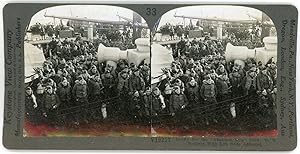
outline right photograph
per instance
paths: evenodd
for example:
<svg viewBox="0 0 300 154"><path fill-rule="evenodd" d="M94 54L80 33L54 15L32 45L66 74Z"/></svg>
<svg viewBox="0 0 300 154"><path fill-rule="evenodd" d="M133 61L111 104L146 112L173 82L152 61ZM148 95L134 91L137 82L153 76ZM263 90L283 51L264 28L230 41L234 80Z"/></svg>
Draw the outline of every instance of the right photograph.
<svg viewBox="0 0 300 154"><path fill-rule="evenodd" d="M277 128L276 102L277 90L277 33L274 24L268 15L259 10L249 7L222 5L204 5L177 8L165 13L157 23L157 27L152 31L151 48L151 90L149 94L152 99L151 110L152 115L151 122L151 136L168 136L172 137L183 136L197 137L214 136L230 137L235 136L276 137L278 133Z"/></svg>

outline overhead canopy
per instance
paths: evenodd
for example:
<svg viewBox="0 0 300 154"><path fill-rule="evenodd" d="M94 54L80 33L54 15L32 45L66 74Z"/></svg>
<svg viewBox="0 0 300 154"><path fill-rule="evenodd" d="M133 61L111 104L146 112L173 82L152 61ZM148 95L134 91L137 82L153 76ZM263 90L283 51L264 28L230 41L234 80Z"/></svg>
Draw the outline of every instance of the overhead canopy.
<svg viewBox="0 0 300 154"><path fill-rule="evenodd" d="M31 81L37 77L37 74L35 74L34 68L41 67L42 67L45 60L45 58L42 50L33 45L29 43L24 42L24 57L25 71L24 76L25 74L25 83L27 83Z"/></svg>

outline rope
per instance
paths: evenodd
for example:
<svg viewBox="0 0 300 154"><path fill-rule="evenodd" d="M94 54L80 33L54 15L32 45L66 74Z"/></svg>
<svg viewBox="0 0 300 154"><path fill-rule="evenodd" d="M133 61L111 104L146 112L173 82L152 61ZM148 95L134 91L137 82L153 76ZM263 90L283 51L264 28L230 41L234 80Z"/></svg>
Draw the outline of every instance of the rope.
<svg viewBox="0 0 300 154"><path fill-rule="evenodd" d="M190 108L189 109L185 108L184 110L178 112L176 115L183 116L185 120L186 119L188 120L194 117L199 117L204 115L208 115L214 113L222 111L227 110L231 103L235 103L236 106L239 106L243 104L249 104L253 102L251 101L245 101L246 99L253 98L253 95L246 95L244 96L243 96L219 102L213 103L211 104L198 107ZM110 98L102 100L101 100L86 104L81 104L83 105L76 106L58 111L56 115L59 116L68 115L73 113L77 113L88 110L93 109L97 109L102 107L102 103L100 102L105 102L109 101L114 103L109 103L109 105L112 105L117 101L115 100L121 98L118 96ZM171 116L167 113L163 113L156 116L154 115L150 116L150 119L157 119L157 123L169 121L170 122L175 120L177 119L171 118L164 118L162 117L167 117ZM196 112L202 109L206 109L201 112ZM81 108L85 110L77 110ZM217 105L222 104L221 107ZM75 109L78 109L74 111L71 111Z"/></svg>
<svg viewBox="0 0 300 154"><path fill-rule="evenodd" d="M71 107L66 109L62 109L58 111L57 110L58 115L69 114L68 110L69 111L75 109L81 108L85 108L84 107L96 104L97 106L97 104L100 105L98 104L103 105L99 103L104 102L115 100L114 101L117 99L119 99L119 96L115 96L117 97L114 97L102 100L97 101L90 103L88 103L76 106ZM60 113L63 112L65 113ZM94 107L93 105L92 107Z"/></svg>
<svg viewBox="0 0 300 154"><path fill-rule="evenodd" d="M207 109L199 113L200 112L192 112L190 111L194 111L197 109L201 109L207 107L205 108L215 105L220 104L226 102L235 103L235 106L239 106L243 104L249 104L254 102L248 101L243 101L249 97L249 98L253 98L253 96L249 95L245 95L247 96L243 96L232 99L227 100L215 103L208 105L202 106L200 107L187 110L184 110L177 113L176 115L185 117L184 120L188 120L192 118L193 117L197 116L201 116L210 114L215 113L220 111L229 110L229 108L228 108L230 104L226 104L221 106L216 106L213 108L209 108L207 111ZM169 114L164 114L160 115L154 117L157 117L155 118L162 119L162 117L167 115ZM171 120L173 121L176 119L172 118L170 119L165 119L165 120L170 122ZM235 102L232 102L232 100L235 100Z"/></svg>
<svg viewBox="0 0 300 154"><path fill-rule="evenodd" d="M238 97L231 99L223 101L210 104L206 105L191 109L190 111L196 110L199 109L206 108L212 106L216 106L216 105L225 103L230 102L234 102L232 101L238 100L242 98L244 99L250 96L248 95L243 95L245 96ZM194 100L196 103L200 104L202 103L195 101L197 100Z"/></svg>

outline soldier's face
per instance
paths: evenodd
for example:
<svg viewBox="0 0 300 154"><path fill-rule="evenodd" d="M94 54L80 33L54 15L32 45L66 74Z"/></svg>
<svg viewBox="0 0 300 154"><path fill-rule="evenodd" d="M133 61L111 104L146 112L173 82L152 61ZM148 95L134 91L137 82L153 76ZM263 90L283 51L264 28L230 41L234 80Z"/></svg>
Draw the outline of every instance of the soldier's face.
<svg viewBox="0 0 300 154"><path fill-rule="evenodd" d="M61 62L61 64L65 64L66 63L65 59L62 59Z"/></svg>
<svg viewBox="0 0 300 154"><path fill-rule="evenodd" d="M262 70L262 72L265 76L267 74L267 70Z"/></svg>
<svg viewBox="0 0 300 154"><path fill-rule="evenodd" d="M79 84L83 84L83 80L84 82L83 76L80 80L79 78Z"/></svg>
<svg viewBox="0 0 300 154"><path fill-rule="evenodd" d="M151 94L151 90L147 89L149 90L146 90L146 95L150 95Z"/></svg>
<svg viewBox="0 0 300 154"><path fill-rule="evenodd" d="M255 75L255 72L251 72L249 75L252 77L256 76Z"/></svg>
<svg viewBox="0 0 300 154"><path fill-rule="evenodd" d="M47 93L52 94L53 92L53 91L50 87L48 90L47 88Z"/></svg>
<svg viewBox="0 0 300 154"><path fill-rule="evenodd" d="M196 82L195 81L191 81L190 84L191 86L195 86L196 84Z"/></svg>
<svg viewBox="0 0 300 154"><path fill-rule="evenodd" d="M168 72L164 74L167 76L165 77L170 78L171 76L170 72Z"/></svg>
<svg viewBox="0 0 300 154"><path fill-rule="evenodd" d="M26 91L25 89L26 94L31 95L32 94L32 90L31 89L27 89Z"/></svg>
<svg viewBox="0 0 300 154"><path fill-rule="evenodd" d="M262 93L262 95L267 95L267 91L265 90L263 90Z"/></svg>
<svg viewBox="0 0 300 154"><path fill-rule="evenodd" d="M171 87L167 87L164 92L166 94L171 94L172 92L172 88Z"/></svg>
<svg viewBox="0 0 300 154"><path fill-rule="evenodd" d="M224 82L225 81L229 79L228 78L225 74L223 77Z"/></svg>
<svg viewBox="0 0 300 154"><path fill-rule="evenodd" d="M139 76L139 71L135 71L134 74L135 76Z"/></svg>
<svg viewBox="0 0 300 154"><path fill-rule="evenodd" d="M154 95L159 95L159 91L160 90L156 89L153 91Z"/></svg>
<svg viewBox="0 0 300 154"><path fill-rule="evenodd" d="M120 68L125 68L125 64L121 63L120 66Z"/></svg>
<svg viewBox="0 0 300 154"><path fill-rule="evenodd" d="M62 83L63 86L67 86L68 83L67 80L64 80Z"/></svg>
<svg viewBox="0 0 300 154"><path fill-rule="evenodd" d="M62 70L58 70L57 73L58 75L62 75L63 74Z"/></svg>
<svg viewBox="0 0 300 154"><path fill-rule="evenodd" d="M45 69L43 70L48 70L49 69L49 65L47 64L46 65L45 64L43 68Z"/></svg>
<svg viewBox="0 0 300 154"><path fill-rule="evenodd" d="M220 71L223 72L225 71L224 67L220 67Z"/></svg>
<svg viewBox="0 0 300 154"><path fill-rule="evenodd" d="M105 76L106 78L110 78L111 76L111 74L110 73L106 73Z"/></svg>
<svg viewBox="0 0 300 154"><path fill-rule="evenodd" d="M96 76L95 79L98 83L100 80L101 80L99 76Z"/></svg>
<svg viewBox="0 0 300 154"><path fill-rule="evenodd" d="M225 65L227 63L225 62L227 61L223 60L222 59L221 64Z"/></svg>
<svg viewBox="0 0 300 154"><path fill-rule="evenodd" d="M270 68L271 67L273 69L277 68L276 67L276 65L275 64L271 64Z"/></svg>
<svg viewBox="0 0 300 154"><path fill-rule="evenodd" d="M47 83L50 85L51 85L55 84L53 82L55 81L51 80Z"/></svg>
<svg viewBox="0 0 300 154"><path fill-rule="evenodd" d="M122 75L123 78L126 78L127 76L126 72L125 74L124 72Z"/></svg>
<svg viewBox="0 0 300 154"><path fill-rule="evenodd" d="M178 87L176 90L175 88L175 93L178 94L180 94L180 89Z"/></svg>

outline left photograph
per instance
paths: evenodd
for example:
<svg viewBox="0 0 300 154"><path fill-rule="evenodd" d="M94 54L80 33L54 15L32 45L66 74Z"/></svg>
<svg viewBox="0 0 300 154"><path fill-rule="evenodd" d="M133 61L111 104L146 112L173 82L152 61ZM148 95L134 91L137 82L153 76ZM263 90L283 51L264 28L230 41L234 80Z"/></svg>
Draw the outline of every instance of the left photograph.
<svg viewBox="0 0 300 154"><path fill-rule="evenodd" d="M105 5L62 5L43 9L35 14L27 27L24 40L25 89L25 119L23 133L23 137L48 136L119 136L151 136L150 122L151 112L151 101L146 98L150 90L150 31L146 22L140 15L133 11L125 8Z"/></svg>

